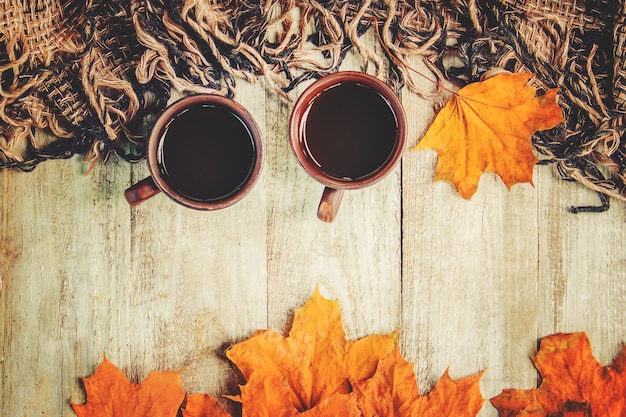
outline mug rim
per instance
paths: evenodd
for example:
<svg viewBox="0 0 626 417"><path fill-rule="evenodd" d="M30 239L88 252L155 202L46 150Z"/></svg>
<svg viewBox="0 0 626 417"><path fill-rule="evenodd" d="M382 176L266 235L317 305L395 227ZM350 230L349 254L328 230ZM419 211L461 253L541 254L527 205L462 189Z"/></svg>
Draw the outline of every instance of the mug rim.
<svg viewBox="0 0 626 417"><path fill-rule="evenodd" d="M299 96L292 110L289 123L289 140L292 151L301 167L314 179L326 187L345 190L362 188L377 183L389 174L403 155L406 142L406 116L402 105L398 97L386 83L379 79L366 73L357 71L339 71L321 77L306 88ZM302 124L306 119L305 114L314 99L319 95L342 82L361 83L375 90L386 99L395 117L397 126L396 139L393 151L385 163L372 173L355 180L342 180L327 174L314 164L304 151L301 145L301 130Z"/></svg>
<svg viewBox="0 0 626 417"><path fill-rule="evenodd" d="M228 207L236 203L249 193L258 179L264 161L264 149L261 131L251 114L240 104L234 100L217 94L204 93L185 96L172 103L159 115L152 128L149 136L146 157L151 177L158 188L165 194L176 202L186 207L198 210L216 210ZM215 201L200 201L185 196L168 184L159 168L158 155L158 148L163 139L164 131L172 120L185 109L199 104L210 104L227 110L239 117L250 132L251 139L255 147L255 161L247 180L240 188L225 198Z"/></svg>

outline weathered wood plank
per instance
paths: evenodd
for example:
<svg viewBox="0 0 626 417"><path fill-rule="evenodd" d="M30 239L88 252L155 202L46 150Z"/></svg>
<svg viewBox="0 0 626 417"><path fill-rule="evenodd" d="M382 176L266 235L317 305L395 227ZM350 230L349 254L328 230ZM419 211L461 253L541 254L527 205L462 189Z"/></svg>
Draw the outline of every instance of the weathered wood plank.
<svg viewBox="0 0 626 417"><path fill-rule="evenodd" d="M305 302L311 295L315 286L319 284L322 295L340 301L346 333L350 339L374 333L385 333L398 328L400 316L400 167L380 182L368 188L346 192L336 219L331 225L318 220L315 213L324 187L308 176L299 166L289 147L287 132L289 117L293 104L273 97L268 98L266 114L272 164L267 168L268 216L268 292L269 326L280 332L288 327L290 313ZM362 59L358 56L347 56L342 69L361 69ZM299 92L307 86L301 85Z"/></svg>
<svg viewBox="0 0 626 417"><path fill-rule="evenodd" d="M556 332L572 332L585 331L589 338L596 357L602 364L609 364L621 350L626 338L626 315L623 310L626 305L626 254L623 249L623 240L626 233L626 210L623 202L613 200L609 211L601 213L584 213L572 214L568 210L571 206L596 205L598 201L595 193L579 184L560 181L549 167L544 167L539 188L539 206L540 266L539 295L541 319L537 337L543 337Z"/></svg>
<svg viewBox="0 0 626 417"><path fill-rule="evenodd" d="M402 345L408 359L415 362L419 385L422 390L429 391L448 367L452 377L461 378L486 370L481 382L482 394L487 398L498 394L504 386L535 382L536 377L532 367L526 360L533 350L538 318L537 283L538 268L537 249L537 192L529 185L517 185L508 191L500 179L491 174L483 175L477 192L469 201L460 197L447 182L433 183L436 154L431 151L410 151L405 155L402 167L403 179L403 230ZM407 113L413 115L411 146L416 145L434 116L429 103L413 94L404 93L403 100ZM497 415L496 410L489 404L485 404L480 415ZM430 86L426 80L423 89L428 90Z"/></svg>
<svg viewBox="0 0 626 417"><path fill-rule="evenodd" d="M222 210L207 212L191 210L176 204L164 195L159 195L129 211L131 235L126 301L128 311L118 335L120 343L127 334L136 335L124 344L117 344L121 357L117 363L133 368L133 373L145 376L150 369L177 369L184 366L183 381L185 388L192 392L206 392L216 395L224 393L231 376L229 363L223 359L223 346L248 336L256 329L267 327L266 272L266 192L262 173L258 183L246 197L235 205ZM261 127L265 125L265 91L261 84L251 85L242 82L238 88L237 100L248 109ZM133 180L139 180L145 173L143 169L133 175Z"/></svg>
<svg viewBox="0 0 626 417"><path fill-rule="evenodd" d="M3 245L9 245L16 256L14 262L6 267L0 296L4 320L2 346L2 415L72 415L67 402L79 387L77 377L92 371L94 358L101 359L103 350L102 342L107 342L106 331L94 328L94 318L101 310L99 305L115 295L118 281L128 260L126 241L128 236L127 205L120 204L115 197L123 188L129 168L113 163L106 168L100 166L89 176L82 175L83 166L77 158L70 161L53 161L43 164L32 173L2 172L0 179L0 213ZM110 313L103 317L109 324Z"/></svg>

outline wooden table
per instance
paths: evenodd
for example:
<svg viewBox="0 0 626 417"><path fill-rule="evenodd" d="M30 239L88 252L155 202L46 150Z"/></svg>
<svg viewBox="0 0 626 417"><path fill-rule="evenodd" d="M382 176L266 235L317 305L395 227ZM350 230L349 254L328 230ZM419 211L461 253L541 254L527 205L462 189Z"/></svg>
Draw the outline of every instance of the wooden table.
<svg viewBox="0 0 626 417"><path fill-rule="evenodd" d="M570 214L568 206L597 203L595 194L583 186L559 180L550 167L536 167L533 185L515 185L509 192L497 176L483 175L478 191L469 202L457 195L448 183L432 183L436 155L429 151L410 151L433 117L433 103L407 91L401 92L409 123L408 147L400 166L382 182L363 190L347 192L335 223L325 224L314 216L322 188L297 165L287 142L287 122L293 104L265 89L262 81L256 84L239 83L236 99L250 110L264 133L267 157L262 176L254 189L241 203L219 212L198 212L178 206L162 194L132 209L123 198L124 188L148 175L146 164L131 165L114 158L85 176L87 165L78 158L44 163L31 173L0 171L0 327L3 332L0 348L2 416L74 416L69 404L86 400L79 378L91 375L105 355L136 383L150 372L184 368L182 378L185 391L218 396L233 390L237 377L222 352L227 346L250 336L255 329L288 330L291 314L309 298L318 283L323 297L340 300L345 330L351 339L398 329L401 351L414 364L420 389L426 393L447 368L455 379L486 370L481 382L483 397L491 398L506 388L531 388L539 378L528 357L536 351L539 338L557 332L587 331L597 359L608 365L626 340L626 254L621 243L626 233L626 211L623 203L614 201L610 210L599 214ZM346 59L343 69L360 69L359 59ZM493 417L497 412L487 401L480 415Z"/></svg>

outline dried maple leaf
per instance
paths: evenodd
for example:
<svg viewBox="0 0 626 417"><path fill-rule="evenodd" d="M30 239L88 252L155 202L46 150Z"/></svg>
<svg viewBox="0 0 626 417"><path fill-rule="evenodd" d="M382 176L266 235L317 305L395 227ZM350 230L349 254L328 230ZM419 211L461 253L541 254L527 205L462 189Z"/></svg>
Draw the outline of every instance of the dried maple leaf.
<svg viewBox="0 0 626 417"><path fill-rule="evenodd" d="M342 327L340 310L338 302L324 299L317 288L312 297L302 308L296 310L292 328L287 338L272 331L259 332L249 339L233 346L227 352L227 356L241 371L247 383L241 387L241 395L233 398L242 402L243 416L258 416L286 417L302 414L308 416L360 416L355 395L351 395L351 383L369 378L374 374L379 360L387 356L395 345L396 333L369 336L356 341L347 341Z"/></svg>
<svg viewBox="0 0 626 417"><path fill-rule="evenodd" d="M219 404L216 399L206 394L193 394L187 396L185 401L181 407L181 413L182 417L231 417Z"/></svg>
<svg viewBox="0 0 626 417"><path fill-rule="evenodd" d="M482 407L484 400L480 392L479 381L483 373L457 381L450 378L447 371L441 378L430 392L425 396L420 396L412 365L403 359L397 347L392 354L380 361L378 368L374 376L367 380L354 383L354 389L358 396L358 403L364 416L397 417L419 416L424 417L471 417L476 416Z"/></svg>
<svg viewBox="0 0 626 417"><path fill-rule="evenodd" d="M538 388L527 390L508 389L490 400L499 411L501 417L532 416L547 416L556 415L590 417L623 417L626 413L626 346L611 366L603 367L593 356L588 338L583 332L572 334L556 334L542 339L538 353L533 359L533 363L542 376L542 383Z"/></svg>
<svg viewBox="0 0 626 417"><path fill-rule="evenodd" d="M77 417L177 417L179 410L184 417L226 417L229 415L211 399L204 395L192 395L186 396L182 389L180 381L180 372L151 372L141 384L133 384L105 357L92 376L83 379L88 401L84 404L71 404Z"/></svg>
<svg viewBox="0 0 626 417"><path fill-rule="evenodd" d="M477 190L479 179L483 172L490 171L499 175L509 189L513 184L526 182L532 183L532 170L537 160L532 150L531 137L536 131L549 129L564 121L561 108L556 103L556 89L549 90L546 94L538 96L535 88L528 85L528 81L532 78L533 74L500 74L485 81L469 84L452 97L437 116L422 139L414 149L433 149L438 153L435 180L446 180L453 184L462 197L469 199Z"/></svg>

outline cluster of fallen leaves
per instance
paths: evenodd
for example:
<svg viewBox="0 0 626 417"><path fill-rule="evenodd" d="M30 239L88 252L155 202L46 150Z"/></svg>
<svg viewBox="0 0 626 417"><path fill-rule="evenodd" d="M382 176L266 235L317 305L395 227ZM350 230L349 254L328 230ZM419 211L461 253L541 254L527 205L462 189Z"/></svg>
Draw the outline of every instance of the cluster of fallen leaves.
<svg viewBox="0 0 626 417"><path fill-rule="evenodd" d="M541 340L539 352L532 359L535 366L541 375L542 381L538 388L526 390L506 389L499 395L491 399L491 403L498 409L501 417L531 416L536 417L560 416L565 417L626 417L626 346L610 366L603 367L593 356L589 340L584 333L552 335Z"/></svg>
<svg viewBox="0 0 626 417"><path fill-rule="evenodd" d="M296 312L290 334L286 337L271 331L260 331L248 339L231 347L226 356L238 367L247 382L239 388L241 393L227 397L241 404L242 416L247 417L361 417L448 416L452 417L475 416L484 403L479 386L480 374L457 381L444 374L428 395L420 396L412 365L404 360L399 351L395 332L384 335L371 335L355 341L346 341L338 303L322 297L317 289L311 299ZM92 376L83 380L88 401L84 404L73 404L74 412L80 417L228 417L215 399L203 394L185 394L181 387L179 372L152 373L140 384L133 384L106 358Z"/></svg>
<svg viewBox="0 0 626 417"><path fill-rule="evenodd" d="M534 75L522 73L498 74L485 81L470 84L457 92L438 114L424 136L414 149L434 149L438 155L435 180L444 180L452 183L461 196L468 199L476 192L481 175L487 171L498 174L508 188L517 183L532 183L532 172L537 159L533 152L531 138L538 131L550 129L564 121L562 109L557 105L557 88L540 95L528 83Z"/></svg>
<svg viewBox="0 0 626 417"><path fill-rule="evenodd" d="M446 372L427 395L419 395L413 366L404 360L398 349L396 333L368 336L355 341L346 341L338 303L323 298L317 289L311 299L296 312L291 331L286 338L272 331L259 331L250 338L231 347L226 355L240 370L245 380L238 394L225 396L241 405L242 417L475 417L484 403L479 386L482 372L455 382ZM565 417L626 417L626 347L611 366L603 367L593 358L589 341L584 333L553 335L542 339L539 351L532 359L542 378L541 386L527 390L507 389L490 400L502 417L558 416ZM140 384L133 384L106 357L92 376L84 379L87 403L72 405L78 417L230 417L215 399L205 394L185 394L181 387L180 372L153 372Z"/></svg>

